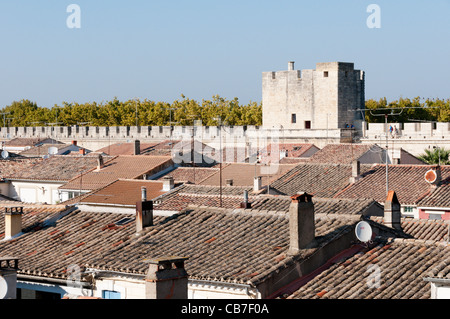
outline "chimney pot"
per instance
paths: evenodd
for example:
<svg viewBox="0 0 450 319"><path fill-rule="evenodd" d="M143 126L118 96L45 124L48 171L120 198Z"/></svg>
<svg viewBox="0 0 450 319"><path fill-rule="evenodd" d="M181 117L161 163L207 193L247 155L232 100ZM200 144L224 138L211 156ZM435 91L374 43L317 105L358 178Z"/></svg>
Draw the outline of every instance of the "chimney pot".
<svg viewBox="0 0 450 319"><path fill-rule="evenodd" d="M147 199L147 194L146 187L142 186L144 187L141 187L141 199L144 203Z"/></svg>
<svg viewBox="0 0 450 319"><path fill-rule="evenodd" d="M296 254L300 250L308 247L312 243L315 238L315 227L314 204L312 200L312 195L305 193L300 193L291 197L292 201L289 208L289 233L290 241L289 254Z"/></svg>
<svg viewBox="0 0 450 319"><path fill-rule="evenodd" d="M135 140L134 145L134 155L140 155L140 140Z"/></svg>
<svg viewBox="0 0 450 319"><path fill-rule="evenodd" d="M246 190L244 190L244 199L240 206L240 208L246 209L250 209L251 207L251 203L249 203L248 198L248 191Z"/></svg>

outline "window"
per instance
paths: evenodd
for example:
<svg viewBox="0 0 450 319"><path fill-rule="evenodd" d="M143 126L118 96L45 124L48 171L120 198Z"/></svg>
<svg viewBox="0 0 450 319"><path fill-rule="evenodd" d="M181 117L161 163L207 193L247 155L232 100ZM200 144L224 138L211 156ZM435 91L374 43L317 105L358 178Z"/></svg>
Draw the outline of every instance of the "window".
<svg viewBox="0 0 450 319"><path fill-rule="evenodd" d="M328 77L329 74L328 71L324 71L324 77Z"/></svg>
<svg viewBox="0 0 450 319"><path fill-rule="evenodd" d="M311 121L305 121L305 129L311 129Z"/></svg>
<svg viewBox="0 0 450 319"><path fill-rule="evenodd" d="M404 209L404 213L412 213L413 211L413 207L405 206Z"/></svg>
<svg viewBox="0 0 450 319"><path fill-rule="evenodd" d="M115 291L103 290L102 293L102 298L105 299L121 299L121 295L120 292Z"/></svg>
<svg viewBox="0 0 450 319"><path fill-rule="evenodd" d="M291 123L294 124L296 123L296 114L291 114Z"/></svg>

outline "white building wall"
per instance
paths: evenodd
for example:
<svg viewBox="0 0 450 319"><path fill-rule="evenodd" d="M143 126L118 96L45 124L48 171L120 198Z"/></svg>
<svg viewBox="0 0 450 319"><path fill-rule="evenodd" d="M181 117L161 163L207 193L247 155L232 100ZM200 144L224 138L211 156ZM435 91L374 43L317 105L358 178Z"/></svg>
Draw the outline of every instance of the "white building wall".
<svg viewBox="0 0 450 319"><path fill-rule="evenodd" d="M40 203L55 204L59 202L60 200L58 188L64 184L62 183L52 183L38 182L16 181L12 181L9 185L8 196L19 200L23 202L34 203Z"/></svg>

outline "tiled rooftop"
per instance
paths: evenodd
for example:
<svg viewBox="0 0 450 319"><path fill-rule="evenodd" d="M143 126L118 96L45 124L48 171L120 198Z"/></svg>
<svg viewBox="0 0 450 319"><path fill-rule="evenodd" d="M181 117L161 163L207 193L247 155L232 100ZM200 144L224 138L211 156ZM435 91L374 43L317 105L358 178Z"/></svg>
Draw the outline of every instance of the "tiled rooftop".
<svg viewBox="0 0 450 319"><path fill-rule="evenodd" d="M416 204L419 207L433 207L450 208L450 184L448 179L442 182L436 189L432 190Z"/></svg>
<svg viewBox="0 0 450 319"><path fill-rule="evenodd" d="M98 269L141 274L145 274L149 266L143 259L160 257L162 255L173 255L189 257L186 268L191 278L223 281L227 282L255 284L277 273L277 271L293 264L295 260L305 258L313 253L320 246L346 231L351 231L352 227L359 217L344 216L316 218L316 245L310 249L303 250L296 256L287 256L289 229L287 213L254 213L250 210L232 210L198 207L167 217L155 216L153 226L147 227L140 236L135 236L135 228L134 215L127 215L112 213L97 213L74 211L46 227L33 229L10 241L0 242L0 256L14 256L19 258L20 264L19 274L46 276L65 279L67 266L74 264ZM129 218L129 223L116 223L124 218Z"/></svg>
<svg viewBox="0 0 450 319"><path fill-rule="evenodd" d="M32 158L30 159L26 158L20 159L11 158L6 160L0 158L0 178L8 178L20 175L25 171L30 171L34 165L40 163L43 159L36 159Z"/></svg>
<svg viewBox="0 0 450 319"><path fill-rule="evenodd" d="M227 178L233 180L233 186L254 186L254 176L262 176L262 185L266 185L274 180L295 166L291 164L269 165L266 166L262 164L257 165L248 163L228 163L222 165L222 185L226 185ZM198 184L204 185L220 186L220 170L215 173Z"/></svg>
<svg viewBox="0 0 450 319"><path fill-rule="evenodd" d="M162 181L144 180L126 180L120 179L98 190L92 192L80 200L80 204L84 204L88 203L95 204L103 204L126 205L135 206L137 201L141 201L141 186L146 188L147 199L150 200L164 194Z"/></svg>
<svg viewBox="0 0 450 319"><path fill-rule="evenodd" d="M40 137L42 138L37 137L35 138L15 138L4 142L4 145L10 147L16 147L34 146L38 144L45 143L62 144L62 142L50 138Z"/></svg>
<svg viewBox="0 0 450 319"><path fill-rule="evenodd" d="M172 171L171 171L163 176L159 177L158 180L162 180L165 177L173 177L175 182L197 184L219 171L217 168L195 167L178 167Z"/></svg>
<svg viewBox="0 0 450 319"><path fill-rule="evenodd" d="M287 162L292 158L296 159L298 158L307 159L320 149L313 144L309 143L279 143L275 144L270 144L264 148L259 151L259 155L262 163L270 162L275 163L280 161L280 153L283 151L286 159L285 162Z"/></svg>
<svg viewBox="0 0 450 319"><path fill-rule="evenodd" d="M148 257L155 258L164 255L172 255L190 257L186 264L186 269L191 279L203 279L237 283L256 284L275 274L281 269L293 264L295 260L305 258L315 252L317 247L329 241L337 235L351 230L352 226L359 217L316 218L316 248L303 250L296 256L287 256L289 227L288 219L286 213L272 214L251 213L253 211L232 210L213 208L193 207L183 212L164 219L159 218L153 226L145 229L143 234L138 238L132 239L119 245L112 250L89 263L89 267L104 270L129 272L143 274L147 271L148 265L142 261Z"/></svg>
<svg viewBox="0 0 450 319"><path fill-rule="evenodd" d="M64 182L68 181L76 176L93 168L96 167L96 157L86 156L53 155L49 158L41 160L34 159L27 163L34 163L34 165L23 165L26 167L18 167L14 174L9 173L8 179L23 180L36 180L55 181Z"/></svg>
<svg viewBox="0 0 450 319"><path fill-rule="evenodd" d="M309 158L309 161L313 163L341 164L351 164L353 161L357 160L366 153L369 152L380 153L381 149L378 145L364 144L350 144L342 143L340 144L329 144L324 147Z"/></svg>
<svg viewBox="0 0 450 319"><path fill-rule="evenodd" d="M118 156L108 161L105 160L103 169L97 170L96 166L90 171L74 178L64 185L60 187L60 189L87 190L94 190L105 186L119 179L136 179L141 178L143 174L147 174L151 175L156 173L163 169L170 167L173 163L170 157L162 156L155 156L133 155L129 156L126 155L122 156Z"/></svg>
<svg viewBox="0 0 450 319"><path fill-rule="evenodd" d="M430 284L423 279L434 276L445 278L450 278L448 264L450 260L450 246L446 243L413 239L393 239L375 242L375 246L361 251L348 258L338 261L287 298L292 299L425 299L430 298ZM377 284L369 280L374 277L374 269L379 271L379 283Z"/></svg>
<svg viewBox="0 0 450 319"><path fill-rule="evenodd" d="M350 184L349 180L352 175L352 166L349 164L322 164L302 163L304 164L299 164L270 184L271 189L276 191L279 194L291 196L299 192L306 192L315 196L316 197L332 197ZM361 165L361 173L368 171L371 167L371 165Z"/></svg>
<svg viewBox="0 0 450 319"><path fill-rule="evenodd" d="M120 143L112 144L97 150L96 152L107 154L112 156L123 155L134 155L135 142L131 142L129 143ZM159 143L140 143L140 150L141 154L151 150L153 150L151 149Z"/></svg>
<svg viewBox="0 0 450 319"><path fill-rule="evenodd" d="M388 170L389 186L390 190L394 190L396 192L398 199L402 205L413 205L420 200L431 191L432 187L425 179L425 173L429 170L436 167L428 165L389 165ZM371 170L366 172L365 176L360 180L337 194L336 197L343 198L372 198L381 203L385 202L386 196L386 169L385 165L375 165ZM442 178L444 180L450 177L450 166L441 166Z"/></svg>
<svg viewBox="0 0 450 319"><path fill-rule="evenodd" d="M42 228L46 220L53 218L68 210L65 205L33 205L25 204L20 202L6 201L0 201L0 210L1 214L0 223L0 240L4 238L5 228L5 223L4 212L6 207L23 207L22 223L22 227L25 232L38 230Z"/></svg>

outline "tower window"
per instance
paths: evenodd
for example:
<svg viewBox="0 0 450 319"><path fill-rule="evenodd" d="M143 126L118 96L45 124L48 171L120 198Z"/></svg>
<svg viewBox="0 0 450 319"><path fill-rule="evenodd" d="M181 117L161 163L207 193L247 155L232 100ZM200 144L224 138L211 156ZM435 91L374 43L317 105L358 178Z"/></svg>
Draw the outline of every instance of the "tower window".
<svg viewBox="0 0 450 319"><path fill-rule="evenodd" d="M329 74L328 71L324 71L324 77L328 77Z"/></svg>
<svg viewBox="0 0 450 319"><path fill-rule="evenodd" d="M305 121L305 129L311 129L311 121Z"/></svg>
<svg viewBox="0 0 450 319"><path fill-rule="evenodd" d="M296 114L291 114L291 123L294 124L296 123Z"/></svg>

